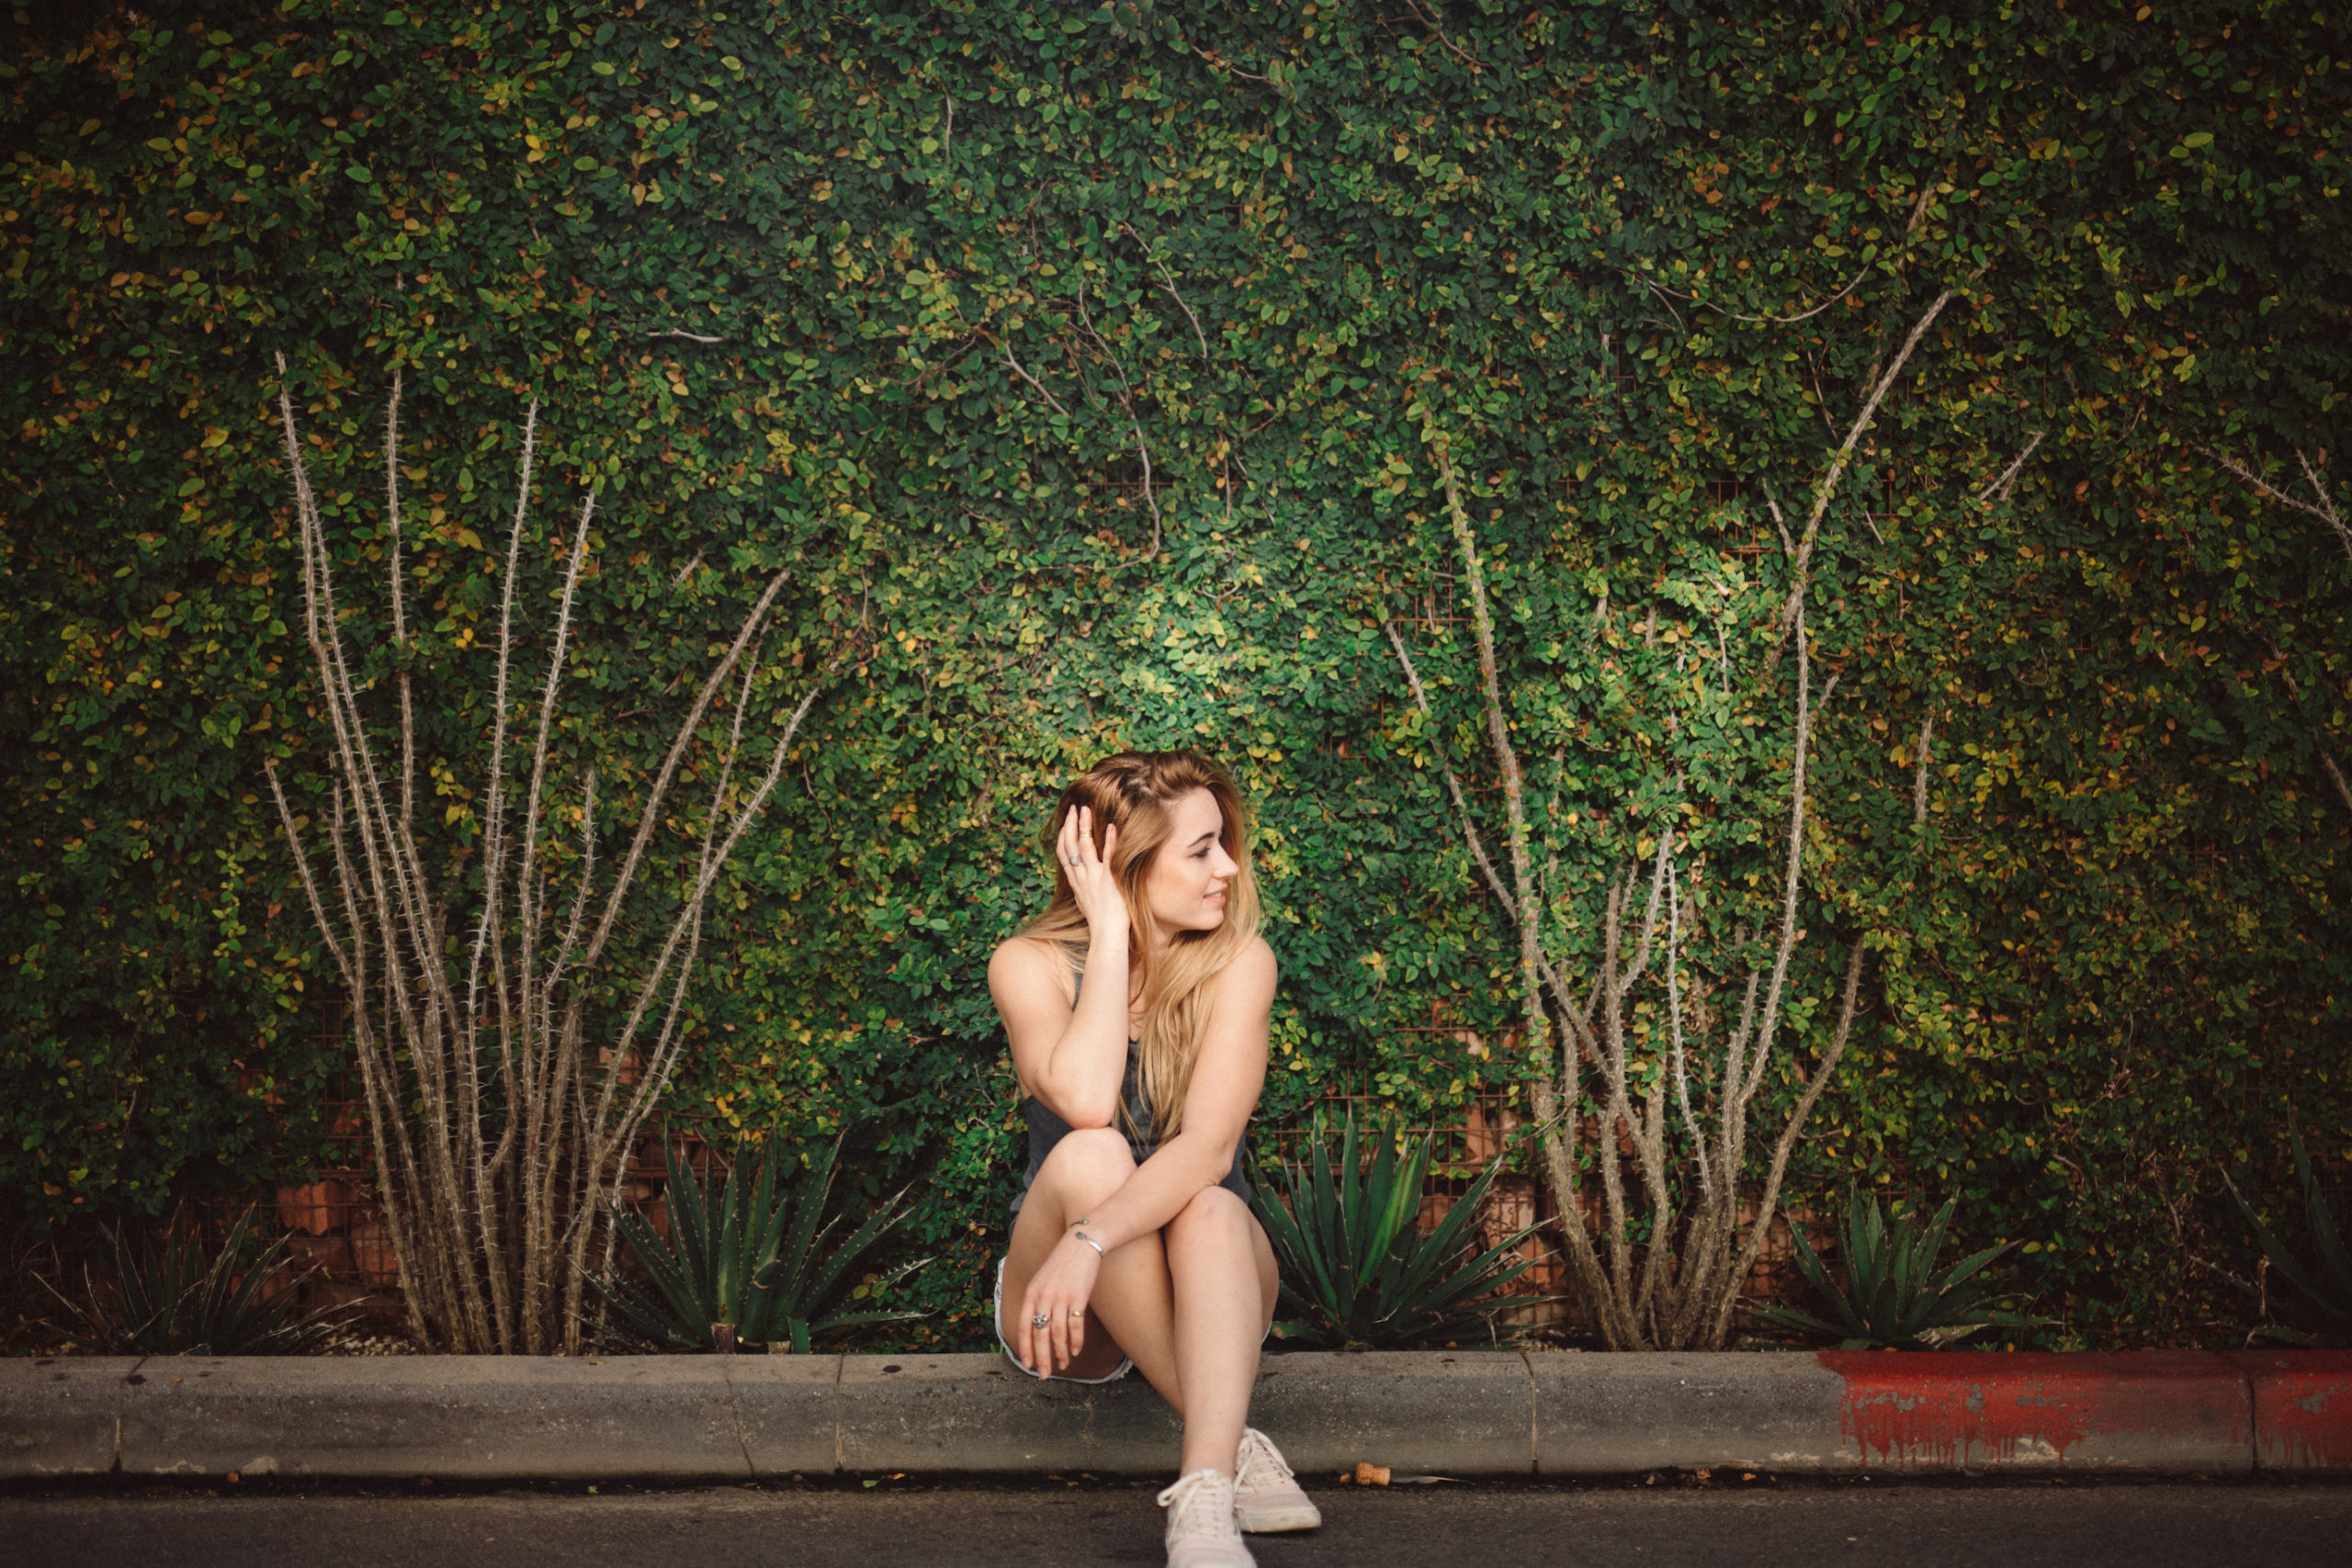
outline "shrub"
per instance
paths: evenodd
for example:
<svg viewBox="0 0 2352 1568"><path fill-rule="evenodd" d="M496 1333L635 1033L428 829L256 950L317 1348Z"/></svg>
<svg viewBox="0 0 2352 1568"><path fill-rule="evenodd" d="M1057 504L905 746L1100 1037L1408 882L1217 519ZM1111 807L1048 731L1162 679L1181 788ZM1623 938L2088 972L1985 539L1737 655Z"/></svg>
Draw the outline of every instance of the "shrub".
<svg viewBox="0 0 2352 1568"><path fill-rule="evenodd" d="M1385 1119L1361 1140L1352 1115L1346 1122L1334 1158L1327 1130L1321 1129L1295 1163L1276 1165L1253 1184L1253 1201L1279 1260L1282 1301L1293 1315L1277 1325L1283 1337L1332 1348L1428 1346L1487 1329L1498 1313L1532 1303L1536 1298L1494 1296L1532 1266L1506 1259L1533 1232L1532 1225L1479 1252L1473 1238L1476 1215L1504 1161L1498 1156L1424 1237L1416 1226L1435 1140L1405 1133Z"/></svg>
<svg viewBox="0 0 2352 1568"><path fill-rule="evenodd" d="M256 1245L251 1209L237 1216L217 1251L209 1248L181 1209L160 1245L152 1236L128 1243L119 1228L110 1230L113 1278L102 1283L85 1269L84 1299L67 1303L77 1319L77 1337L91 1347L109 1354L251 1356L296 1354L313 1348L344 1324L346 1314L332 1306L297 1315L297 1278L283 1273L289 1242L283 1235Z"/></svg>
<svg viewBox="0 0 2352 1568"><path fill-rule="evenodd" d="M1939 1272L1933 1266L1958 1202L1951 1199L1922 1226L1911 1213L1896 1213L1890 1225L1874 1194L1860 1203L1849 1189L1846 1211L1843 1288L1832 1279L1799 1225L1791 1225L1801 1270L1832 1311L1835 1323L1774 1303L1753 1309L1765 1322L1840 1339L1843 1348L1931 1348L1958 1341L1987 1326L2023 1326L2041 1321L1994 1307L1983 1287L1966 1288L1969 1281L2011 1247L2007 1242L1985 1248Z"/></svg>
<svg viewBox="0 0 2352 1568"><path fill-rule="evenodd" d="M904 1189L874 1208L852 1233L826 1250L845 1216L826 1214L840 1144L838 1137L779 1193L779 1173L792 1156L770 1145L741 1146L722 1185L706 1190L688 1163L670 1158L665 1202L672 1239L664 1243L642 1216L615 1208L615 1224L653 1286L649 1292L613 1269L590 1282L626 1326L662 1345L729 1353L787 1341L796 1353L808 1353L812 1335L854 1325L907 1320L921 1314L876 1310L834 1310L852 1268L907 1215ZM893 1282L929 1260L900 1264L879 1282Z"/></svg>
<svg viewBox="0 0 2352 1568"><path fill-rule="evenodd" d="M2225 1173L2224 1179L2234 1202L2255 1232L2269 1268L2286 1280L2300 1300L2298 1315L2308 1317L2308 1326L2266 1324L2257 1330L2263 1337L2305 1346L2342 1347L2352 1342L2352 1257L2326 1194L2310 1162L2300 1125L2291 1128L2296 1171L2303 1200L2305 1231L2311 1261L2308 1265L2261 1216Z"/></svg>

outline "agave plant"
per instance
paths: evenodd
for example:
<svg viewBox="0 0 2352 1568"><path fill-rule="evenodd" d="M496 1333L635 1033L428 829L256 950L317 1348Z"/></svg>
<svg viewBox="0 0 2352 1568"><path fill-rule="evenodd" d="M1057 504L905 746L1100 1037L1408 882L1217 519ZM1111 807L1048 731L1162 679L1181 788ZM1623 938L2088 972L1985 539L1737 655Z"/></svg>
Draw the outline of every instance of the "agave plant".
<svg viewBox="0 0 2352 1568"><path fill-rule="evenodd" d="M1408 1136L1385 1121L1362 1139L1351 1115L1333 1161L1324 1128L1297 1163L1278 1166L1254 1184L1254 1204L1280 1261L1280 1296L1295 1315L1278 1325L1284 1337L1336 1348L1441 1343L1484 1328L1497 1313L1534 1303L1540 1297L1481 1299L1516 1280L1532 1264L1506 1258L1536 1227L1530 1225L1491 1247L1476 1251L1471 1226L1503 1163L1499 1157L1483 1171L1427 1236L1418 1235L1416 1223L1434 1145L1430 1135Z"/></svg>
<svg viewBox="0 0 2352 1568"><path fill-rule="evenodd" d="M160 1246L151 1237L129 1244L119 1230L108 1231L114 1278L103 1286L85 1269L85 1299L69 1304L78 1319L77 1337L95 1348L123 1355L289 1355L310 1350L344 1324L346 1314L331 1306L296 1316L295 1279L273 1292L266 1288L283 1267L288 1243L284 1235L250 1248L254 1214L250 1209L233 1221L218 1252L208 1249L197 1229L177 1213Z"/></svg>
<svg viewBox="0 0 2352 1568"><path fill-rule="evenodd" d="M922 1313L832 1309L852 1267L906 1215L905 1188L874 1209L846 1238L826 1250L843 1217L825 1214L841 1142L838 1138L786 1188L779 1178L791 1157L769 1145L740 1147L723 1185L706 1191L684 1161L667 1160L666 1204L673 1243L665 1243L639 1215L615 1208L615 1224L652 1285L650 1292L616 1271L590 1282L628 1327L665 1346L725 1352L788 1341L795 1353L807 1353L811 1335L856 1325L905 1320ZM926 1258L893 1269L880 1283L889 1283L930 1261Z"/></svg>
<svg viewBox="0 0 2352 1568"><path fill-rule="evenodd" d="M2307 1268L2224 1175L2232 1197L2254 1230L2271 1269L2286 1280L2301 1300L2316 1326L2309 1329L2266 1324L2256 1332L2267 1337L2311 1347L2343 1347L2352 1343L2352 1257L2324 1192L2311 1166L2299 1125L2290 1125L2298 1177L2304 1195L2305 1224L2317 1269Z"/></svg>
<svg viewBox="0 0 2352 1568"><path fill-rule="evenodd" d="M1774 1325L1841 1339L1842 1348L1932 1348L1951 1344L1988 1326L2024 1326L2046 1321L1995 1307L1983 1287L1962 1288L2014 1244L2003 1243L1978 1252L1939 1272L1934 1263L1958 1201L1951 1199L1922 1226L1912 1214L1897 1214L1890 1224L1873 1195L1860 1202L1849 1189L1843 1248L1847 1280L1843 1290L1835 1282L1799 1226L1791 1227L1801 1270L1835 1314L1835 1323L1779 1304L1754 1307L1755 1314Z"/></svg>

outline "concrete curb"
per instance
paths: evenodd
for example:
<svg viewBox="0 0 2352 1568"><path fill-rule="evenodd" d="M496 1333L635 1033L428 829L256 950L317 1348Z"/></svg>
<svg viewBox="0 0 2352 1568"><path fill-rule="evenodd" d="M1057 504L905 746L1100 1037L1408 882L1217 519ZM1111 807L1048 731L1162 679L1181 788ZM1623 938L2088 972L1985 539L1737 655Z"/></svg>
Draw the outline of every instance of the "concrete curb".
<svg viewBox="0 0 2352 1568"><path fill-rule="evenodd" d="M944 1356L48 1359L0 1361L0 1478L245 1473L346 1478L718 1479L846 1472L1167 1473L1177 1461L1179 1425L1140 1377L1104 1386L1035 1382L998 1354ZM1465 1351L1272 1355L1263 1361L1251 1415L1304 1472L1340 1471L1365 1459L1404 1472L1455 1475L1603 1474L1705 1468L1804 1472L2300 1472L2352 1471L2352 1352L1576 1354Z"/></svg>

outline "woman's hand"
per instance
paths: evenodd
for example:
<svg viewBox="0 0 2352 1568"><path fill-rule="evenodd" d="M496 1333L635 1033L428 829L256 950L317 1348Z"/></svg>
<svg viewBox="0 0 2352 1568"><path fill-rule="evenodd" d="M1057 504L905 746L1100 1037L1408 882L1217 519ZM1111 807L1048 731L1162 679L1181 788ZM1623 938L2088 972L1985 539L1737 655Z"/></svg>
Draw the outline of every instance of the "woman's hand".
<svg viewBox="0 0 2352 1568"><path fill-rule="evenodd" d="M1023 1364L1042 1375L1066 1370L1082 1350L1085 1339L1085 1312L1102 1258L1094 1247L1068 1232L1032 1277L1023 1300L1015 1343L1024 1350ZM1047 1320L1045 1328L1036 1326L1040 1316Z"/></svg>
<svg viewBox="0 0 2352 1568"><path fill-rule="evenodd" d="M1105 827L1099 854L1094 847L1091 807L1081 806L1071 808L1057 835L1057 852L1080 912L1088 921L1091 934L1098 938L1107 932L1124 932L1128 920L1125 897L1110 870L1110 860L1119 834L1116 823Z"/></svg>

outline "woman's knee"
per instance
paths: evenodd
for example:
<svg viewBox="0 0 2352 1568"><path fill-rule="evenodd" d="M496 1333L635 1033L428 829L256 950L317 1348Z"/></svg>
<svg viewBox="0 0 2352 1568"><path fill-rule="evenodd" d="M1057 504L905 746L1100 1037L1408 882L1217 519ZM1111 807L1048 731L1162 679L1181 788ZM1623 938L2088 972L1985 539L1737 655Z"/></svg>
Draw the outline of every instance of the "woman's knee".
<svg viewBox="0 0 2352 1568"><path fill-rule="evenodd" d="M1047 1156L1039 1178L1061 1188L1088 1190L1084 1201L1115 1190L1136 1170L1136 1163L1125 1135L1114 1128L1074 1129L1060 1139Z"/></svg>
<svg viewBox="0 0 2352 1568"><path fill-rule="evenodd" d="M1223 1186L1212 1186L1196 1194L1169 1223L1165 1233L1171 1247L1181 1247L1195 1242L1223 1241L1246 1236L1253 1218L1246 1202Z"/></svg>

